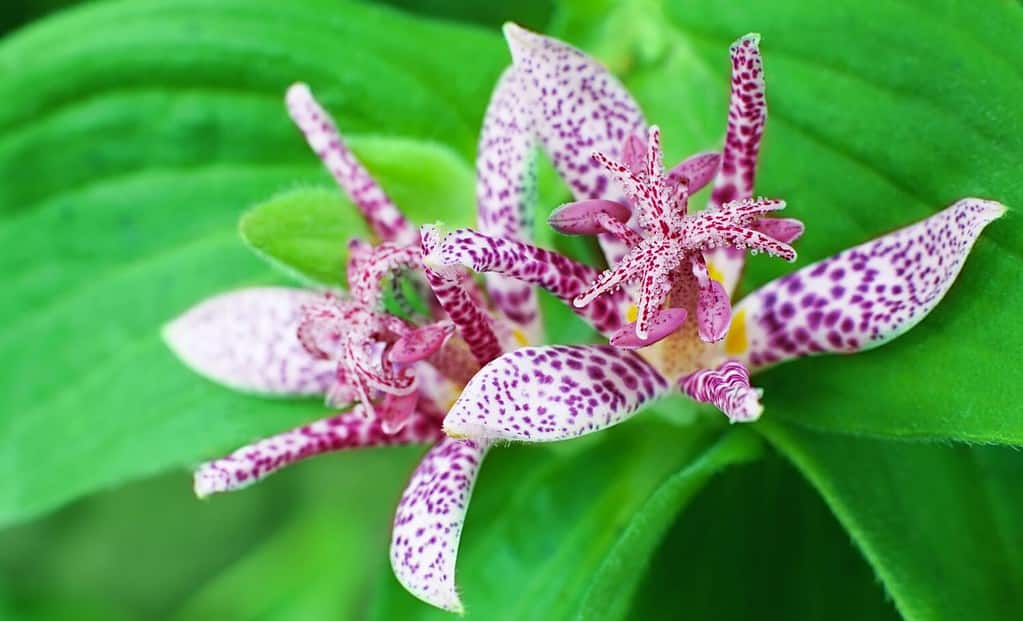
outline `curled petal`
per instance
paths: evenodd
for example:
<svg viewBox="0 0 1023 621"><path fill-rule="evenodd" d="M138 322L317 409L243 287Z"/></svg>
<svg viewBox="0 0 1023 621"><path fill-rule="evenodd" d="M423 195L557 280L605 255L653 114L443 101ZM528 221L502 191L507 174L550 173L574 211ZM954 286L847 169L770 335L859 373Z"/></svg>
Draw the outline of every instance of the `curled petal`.
<svg viewBox="0 0 1023 621"><path fill-rule="evenodd" d="M316 359L301 346L296 333L303 316L302 306L319 302L323 297L309 291L282 287L262 287L237 290L210 298L193 307L164 327L163 336L167 344L184 363L203 376L236 390L274 395L307 395L324 394L333 381L334 364L328 361Z"/></svg>
<svg viewBox="0 0 1023 621"><path fill-rule="evenodd" d="M471 280L463 268L434 263L430 260L424 260L424 272L436 298L458 330L464 341L481 366L486 364L501 354L502 349L491 319L471 292L469 288ZM425 226L421 228L422 250L425 256L431 256L440 243L440 235L434 226Z"/></svg>
<svg viewBox="0 0 1023 621"><path fill-rule="evenodd" d="M762 389L750 387L750 378L748 369L737 361L729 360L715 369L706 369L695 372L681 379L680 384L683 391L694 400L715 405L720 410L727 415L731 422L751 422L759 418L763 410L760 400Z"/></svg>
<svg viewBox="0 0 1023 621"><path fill-rule="evenodd" d="M244 488L291 464L318 454L350 448L419 443L433 441L441 435L437 418L415 413L399 433L392 434L384 433L380 420L368 418L360 405L349 412L315 422L256 442L240 449L223 458L204 463L194 472L194 491L201 498L216 493Z"/></svg>
<svg viewBox="0 0 1023 621"><path fill-rule="evenodd" d="M463 608L455 586L456 558L463 524L473 488L482 462L490 443L444 438L429 451L415 471L399 503L393 527L390 556L392 568L399 582L411 593L427 603L452 612L461 613Z"/></svg>
<svg viewBox="0 0 1023 621"><path fill-rule="evenodd" d="M747 34L731 45L730 52L732 69L731 88L727 128L720 167L714 183L709 209L715 209L730 201L750 198L753 194L754 180L760 144L767 116L765 86L758 34ZM745 253L729 248L720 248L709 252L708 259L723 276L725 289L731 295L737 284L745 262Z"/></svg>
<svg viewBox="0 0 1023 621"><path fill-rule="evenodd" d="M648 337L641 340L636 334L636 322L627 324L613 334L610 339L610 344L616 347L627 349L636 349L649 346L663 339L678 330L683 324L687 316L687 310L679 308L671 308L657 311L651 319Z"/></svg>
<svg viewBox="0 0 1023 621"><path fill-rule="evenodd" d="M1004 213L1005 207L992 201L969 198L961 201L925 220L845 251L772 282L746 297L735 309L732 327L725 342L726 353L744 361L754 369L804 355L827 352L849 353L876 347L900 335L918 323L935 307L951 286L983 228Z"/></svg>
<svg viewBox="0 0 1023 621"><path fill-rule="evenodd" d="M355 205L360 209L370 225L382 241L395 241L406 244L415 242L416 231L408 222L397 207L347 146L332 119L313 97L308 86L297 82L289 88L286 95L286 105L293 120L303 133L308 143Z"/></svg>
<svg viewBox="0 0 1023 621"><path fill-rule="evenodd" d="M658 372L635 353L610 346L559 346L519 349L502 356L486 366L474 376L444 420L444 429L450 436L480 439L499 439L544 442L575 437L614 425L626 419L646 402L664 393L669 386Z"/></svg>
<svg viewBox="0 0 1023 621"><path fill-rule="evenodd" d="M491 236L520 240L527 239L532 229L533 210L536 203L536 155L531 113L525 105L520 78L515 67L511 67L502 74L485 113L476 161L477 181L477 222L480 231ZM530 333L539 333L539 316L536 296L532 286L495 274L486 274L486 288L496 306L511 320Z"/></svg>
<svg viewBox="0 0 1023 621"><path fill-rule="evenodd" d="M433 253L445 265L463 265L481 273L497 272L531 284L539 285L556 296L569 303L599 275L595 269L554 252L513 240L488 237L470 229L459 229L447 235ZM617 291L585 307L572 307L600 332L608 333L618 328L621 324L626 299L623 292Z"/></svg>
<svg viewBox="0 0 1023 621"><path fill-rule="evenodd" d="M627 222L631 215L631 209L619 202L600 199L589 199L566 204L554 210L548 219L548 224L553 228L561 233L577 235L594 235L606 232L599 216L603 214L623 224Z"/></svg>
<svg viewBox="0 0 1023 621"><path fill-rule="evenodd" d="M695 154L684 160L671 169L666 176L667 184L674 185L684 183L687 187L689 193L695 193L704 187L714 179L719 167L721 156L715 152Z"/></svg>

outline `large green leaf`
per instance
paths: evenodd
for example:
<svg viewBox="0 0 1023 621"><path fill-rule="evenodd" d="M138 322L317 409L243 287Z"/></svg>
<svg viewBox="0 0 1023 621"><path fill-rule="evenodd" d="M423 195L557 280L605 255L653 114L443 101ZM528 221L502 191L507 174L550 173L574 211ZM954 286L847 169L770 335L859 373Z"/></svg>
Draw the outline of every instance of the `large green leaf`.
<svg viewBox="0 0 1023 621"><path fill-rule="evenodd" d="M297 184L331 183L288 120L281 101L286 85L299 78L312 84L348 134L373 134L378 145L419 143L414 152L454 152L469 165L489 90L508 57L497 34L410 18L390 10L318 0L299 4L242 0L146 0L84 6L22 31L0 44L0 177L0 265L6 294L0 298L0 354L6 362L0 385L0 524L24 519L86 492L198 459L322 412L318 404L285 404L238 396L194 376L174 359L159 339L159 326L205 296L227 288L272 281L270 270L237 239L237 219L247 206ZM404 206L422 220L433 219L411 191ZM434 198L444 182L465 183L464 171L459 179L436 180L424 190ZM412 177L382 173L384 183L400 186ZM472 188L459 188L452 204L463 205ZM424 163L410 160L406 171Z"/></svg>
<svg viewBox="0 0 1023 621"><path fill-rule="evenodd" d="M912 621L959 619L1008 619L1017 617L1023 600L1023 498L1018 486L1023 474L1023 461L1015 450L1005 447L972 447L844 437L777 423L763 426L770 440L786 453L822 495L878 573L900 612Z"/></svg>
<svg viewBox="0 0 1023 621"><path fill-rule="evenodd" d="M660 422L638 420L606 432L604 440L573 454L556 453L537 446L492 451L477 485L462 540L457 577L469 619L573 619L610 605L622 611L644 570L646 560L686 501L717 471L730 464L747 461L760 454L760 440L747 430L722 434L720 425L704 423L679 427ZM374 619L449 619L450 614L417 602L388 575L383 579Z"/></svg>
<svg viewBox="0 0 1023 621"><path fill-rule="evenodd" d="M636 596L628 618L647 621L683 619L785 621L818 619L860 621L867 619L877 621L900 618L871 569L818 494L791 465L775 454L750 465L725 471L694 497L653 558L648 572Z"/></svg>
<svg viewBox="0 0 1023 621"><path fill-rule="evenodd" d="M614 5L597 21L589 3L570 3L560 22L562 30L621 70L651 120L662 125L669 156L719 146L726 119L729 43L748 31L761 32L768 88L769 116L757 192L787 199L786 215L805 220L808 232L798 243L800 266L928 216L963 196L991 197L1012 207L1023 207L1023 187L1017 171L1023 156L1023 74L1023 5L1010 2L975 3L957 0L899 2L847 1L816 4L784 0L681 2L635 2ZM757 379L765 388L765 416L780 416L811 428L887 436L958 439L1023 444L1023 389L1006 354L1023 350L1023 329L1016 309L1023 305L1023 238L1020 219L1012 213L985 230L958 281L938 308L918 327L882 349L850 357L830 357L787 364ZM746 290L793 269L790 265L762 256L751 260ZM623 30L612 26L620 19L631 25Z"/></svg>

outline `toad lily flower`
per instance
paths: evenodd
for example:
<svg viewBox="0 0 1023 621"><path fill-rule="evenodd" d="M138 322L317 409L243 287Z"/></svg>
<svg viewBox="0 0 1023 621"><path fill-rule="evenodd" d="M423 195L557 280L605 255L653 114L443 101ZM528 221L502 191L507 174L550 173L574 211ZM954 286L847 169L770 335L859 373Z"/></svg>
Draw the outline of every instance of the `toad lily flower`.
<svg viewBox="0 0 1023 621"><path fill-rule="evenodd" d="M839 254L762 287L739 302L733 315L728 304L748 248L794 259L790 244L804 229L798 221L762 217L783 204L751 197L757 156L766 114L758 36L747 35L731 46L732 85L726 138L721 156L695 155L666 174L661 171L658 129L647 129L636 105L620 83L593 59L561 42L510 25L505 28L516 64L504 80L520 87L502 95L513 100L490 108L521 111L515 127L526 127L547 150L579 201L557 210L550 219L555 228L571 233L600 234L611 269L595 278L596 270L520 240L526 218L512 209L479 214L492 233L455 230L425 259L515 278L527 286L542 286L569 304L618 347L599 345L528 347L504 355L485 366L471 380L443 422L449 436L491 440L554 441L586 434L621 422L650 400L676 387L698 401L714 404L734 422L756 420L761 414L760 391L750 385L750 372L797 356L830 352L851 353L879 346L919 323L948 291L982 229L1005 211L1001 204L966 198L928 219ZM686 213L687 194L714 179L709 209L696 215ZM640 292L636 325L624 325L629 300L618 287L639 280ZM529 178L528 171L480 170L481 175Z"/></svg>
<svg viewBox="0 0 1023 621"><path fill-rule="evenodd" d="M474 372L509 349L513 330L492 318L481 305L482 296L463 267L423 268L422 252L435 249L437 233L429 227L416 231L350 151L335 126L303 84L290 88L286 99L291 116L344 191L350 196L382 243L376 246L356 240L349 243L348 292L322 294L280 286L253 288L221 294L197 305L165 327L165 340L186 364L205 376L238 390L273 396L325 395L328 406L350 410L248 445L223 458L204 463L195 471L195 491L200 497L245 487L292 463L325 452L351 448L418 443L434 443L413 474L399 504L393 527L391 559L396 578L413 594L431 604L452 611L462 611L454 582L455 558L470 494L490 442L482 440L456 440L444 435L440 426L445 410ZM402 269L425 277L434 293L432 316L414 322L383 311L381 282Z"/></svg>

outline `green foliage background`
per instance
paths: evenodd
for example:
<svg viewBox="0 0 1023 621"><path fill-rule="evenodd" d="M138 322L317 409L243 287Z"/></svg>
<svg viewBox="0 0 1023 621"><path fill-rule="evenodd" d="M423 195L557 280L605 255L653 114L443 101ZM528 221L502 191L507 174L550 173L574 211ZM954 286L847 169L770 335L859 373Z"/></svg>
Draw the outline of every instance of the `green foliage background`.
<svg viewBox="0 0 1023 621"><path fill-rule="evenodd" d="M762 32L771 107L758 190L788 199L791 213L808 224L799 248L801 265L921 218L968 194L994 198L1010 206L1010 214L987 229L947 299L921 326L890 345L863 355L798 361L757 378L766 391L764 420L739 430L679 399L593 438L549 447L509 447L494 452L481 475L464 533L459 579L470 619L1010 619L1023 606L1023 390L1020 379L1023 242L1017 209L1023 204L1023 10L1016 2L939 0L800 2L793 0L516 3L516 7L452 0L357 3L322 0L125 0L82 4L25 24L62 3L8 3L0 28L0 116L0 523L0 619L413 619L449 616L412 600L392 579L385 559L391 513L420 449L384 449L319 457L246 491L200 503L191 495L189 467L201 459L323 413L320 403L267 401L233 394L189 373L160 342L159 326L207 294L247 284L330 279L340 259L329 235L358 226L283 113L282 90L299 78L313 85L375 175L418 220L472 221L472 162L478 128L493 81L509 60L498 29L506 18L561 36L597 55L622 77L664 133L669 158L719 145L726 113L729 41L749 31ZM751 262L746 289L792 268L765 260ZM559 334L586 335L549 304ZM565 190L548 178L544 207L555 205ZM295 222L296 209L318 225Z"/></svg>

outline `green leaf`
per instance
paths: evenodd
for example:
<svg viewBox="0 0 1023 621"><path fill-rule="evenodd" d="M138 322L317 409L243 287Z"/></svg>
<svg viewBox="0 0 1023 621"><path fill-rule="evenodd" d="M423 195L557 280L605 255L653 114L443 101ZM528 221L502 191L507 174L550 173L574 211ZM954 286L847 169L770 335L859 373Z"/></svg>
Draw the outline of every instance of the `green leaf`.
<svg viewBox="0 0 1023 621"><path fill-rule="evenodd" d="M629 618L650 621L692 619L782 621L824 619L834 621L889 620L901 619L872 571L819 495L788 462L773 454L750 465L726 470L694 497L653 558L646 576L635 597Z"/></svg>
<svg viewBox="0 0 1023 621"><path fill-rule="evenodd" d="M760 441L746 430L722 435L717 420L681 427L658 422L647 413L644 418L605 432L603 440L573 454L538 447L495 449L488 458L475 491L462 539L457 581L470 619L571 619L601 604L624 606L642 574L644 562L687 500L720 468L758 456ZM423 605L405 592L389 574L383 579L374 619L447 619L449 614ZM596 592L612 585L616 588L606 593Z"/></svg>
<svg viewBox="0 0 1023 621"><path fill-rule="evenodd" d="M1023 595L1023 496L1018 489L1023 463L1018 452L1006 447L970 447L845 437L803 429L792 425L776 423L762 426L769 439L785 453L818 490L880 576L903 617L917 621L945 619L1006 619L1016 617Z"/></svg>
<svg viewBox="0 0 1023 621"><path fill-rule="evenodd" d="M291 190L272 197L254 207L242 216L239 227L243 239L258 253L280 269L312 284L338 284L346 286L347 245L344 240L356 237L368 238L368 230L364 220L353 204L343 198L339 190L316 187Z"/></svg>
<svg viewBox="0 0 1023 621"><path fill-rule="evenodd" d="M260 254L285 271L314 284L344 285L347 254L347 240L354 238L373 239L360 213L339 188L296 188L275 196L251 209L241 218L240 229L243 238ZM448 148L419 141L390 138L354 140L352 148L399 207L405 205L414 206L409 211L421 224L442 221L453 227L470 225L475 213L474 175L466 162Z"/></svg>
<svg viewBox="0 0 1023 621"><path fill-rule="evenodd" d="M145 0L85 5L32 26L0 43L0 177L0 266L6 293L0 297L0 354L6 362L0 382L0 524L24 520L88 492L199 460L323 413L317 403L281 403L236 395L197 377L177 362L159 339L159 326L205 297L228 288L280 281L237 237L237 221L244 208L285 189L332 182L289 121L282 102L285 87L296 79L309 82L354 142L364 143L367 160L388 157L398 145L407 153L434 155L422 174L396 173L394 190L414 218L431 219L440 193L451 188L451 207L463 209L472 188L454 189L469 168L489 91L508 57L499 36L470 28L411 18L391 10L324 0L287 4L262 0ZM414 189L437 162L444 162L450 178L428 180L421 203ZM422 161L393 162L394 170L414 170ZM456 168L452 152L466 163Z"/></svg>
<svg viewBox="0 0 1023 621"><path fill-rule="evenodd" d="M666 2L662 11L654 3L637 1L617 6L606 24L587 18L587 3L573 3L559 21L561 28L620 68L651 121L661 125L670 161L699 149L719 148L725 128L729 70L728 45L745 32L761 32L768 88L769 114L756 193L784 198L789 205L784 215L803 219L808 231L798 242L799 267L924 218L964 196L983 196L1023 209L1023 184L1019 181L1018 164L1023 158L1023 133L1006 129L1023 127L1023 77L1018 70L1023 62L1023 6L1009 2L978 4L962 0L898 2L845 0L811 5L789 0ZM953 288L925 322L885 347L855 356L803 360L781 366L756 379L765 389L765 417L781 417L811 428L885 436L1023 444L1023 388L1005 352L1023 351L1023 334L1016 309L1023 306L1023 239L1021 219L1012 212L986 229ZM779 261L759 256L750 260L746 291L794 268ZM635 21L625 30L613 27L621 17Z"/></svg>
<svg viewBox="0 0 1023 621"><path fill-rule="evenodd" d="M577 616L583 619L608 621L625 618L633 592L639 583L655 550L688 501L720 470L729 465L751 461L761 454L761 442L752 430L740 428L725 435L715 444L701 454L693 456L691 463L665 479L631 517L627 525L590 580Z"/></svg>

